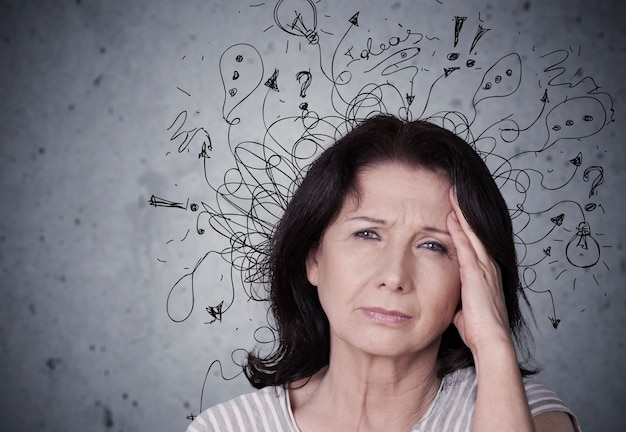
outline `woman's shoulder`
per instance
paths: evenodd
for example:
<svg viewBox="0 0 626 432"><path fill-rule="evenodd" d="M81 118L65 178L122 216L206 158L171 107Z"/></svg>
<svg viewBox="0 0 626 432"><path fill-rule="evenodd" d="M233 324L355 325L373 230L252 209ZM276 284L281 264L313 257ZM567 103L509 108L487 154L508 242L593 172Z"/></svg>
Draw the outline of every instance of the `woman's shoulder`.
<svg viewBox="0 0 626 432"><path fill-rule="evenodd" d="M524 385L532 417L537 417L540 415L553 412L562 412L568 414L576 431L580 431L580 425L575 415L565 403L560 398L554 391L545 385L533 378L524 379Z"/></svg>
<svg viewBox="0 0 626 432"><path fill-rule="evenodd" d="M289 403L285 387L281 386L274 387L270 386L256 391L244 394L222 403L216 405L204 411L193 420L186 432L233 431L259 431L296 432L289 407Z"/></svg>

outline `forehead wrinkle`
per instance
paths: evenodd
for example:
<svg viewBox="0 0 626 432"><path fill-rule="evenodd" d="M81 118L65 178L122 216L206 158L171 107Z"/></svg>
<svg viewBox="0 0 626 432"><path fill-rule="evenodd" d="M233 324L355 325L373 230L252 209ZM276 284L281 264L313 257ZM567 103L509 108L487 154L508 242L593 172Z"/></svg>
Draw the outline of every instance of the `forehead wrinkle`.
<svg viewBox="0 0 626 432"><path fill-rule="evenodd" d="M364 215L358 215L356 216L345 218L345 222L362 221L371 223L377 225L385 226L388 225L388 221L381 219ZM451 237L450 231L442 229L432 226L428 225L420 228L421 231L428 233L443 235L449 237Z"/></svg>

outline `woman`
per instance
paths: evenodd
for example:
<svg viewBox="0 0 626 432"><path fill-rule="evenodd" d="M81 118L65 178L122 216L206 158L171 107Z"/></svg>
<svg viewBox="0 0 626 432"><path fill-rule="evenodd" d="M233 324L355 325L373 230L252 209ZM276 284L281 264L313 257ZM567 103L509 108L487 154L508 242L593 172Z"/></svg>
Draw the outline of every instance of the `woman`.
<svg viewBox="0 0 626 432"><path fill-rule="evenodd" d="M209 409L195 420L187 431L227 430L308 431L446 431L450 430L547 431L579 431L575 417L550 390L522 379L533 373L518 365L516 346L523 351L526 327L517 298L525 297L519 282L511 222L505 202L483 161L467 143L447 130L423 121L404 122L389 116L379 116L365 121L329 148L313 163L276 229L267 264L271 278L270 299L278 335L276 350L267 356L251 354L244 372L257 391Z"/></svg>

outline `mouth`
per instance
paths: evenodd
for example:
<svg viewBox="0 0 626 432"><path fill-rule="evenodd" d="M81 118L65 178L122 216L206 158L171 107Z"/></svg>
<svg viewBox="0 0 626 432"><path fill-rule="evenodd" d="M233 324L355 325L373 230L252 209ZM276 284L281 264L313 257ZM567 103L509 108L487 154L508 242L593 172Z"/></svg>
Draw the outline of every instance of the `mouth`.
<svg viewBox="0 0 626 432"><path fill-rule="evenodd" d="M374 307L365 307L360 309L365 315L373 321L380 324L396 326L404 324L412 320L411 316L401 312L393 310L387 310L382 308Z"/></svg>

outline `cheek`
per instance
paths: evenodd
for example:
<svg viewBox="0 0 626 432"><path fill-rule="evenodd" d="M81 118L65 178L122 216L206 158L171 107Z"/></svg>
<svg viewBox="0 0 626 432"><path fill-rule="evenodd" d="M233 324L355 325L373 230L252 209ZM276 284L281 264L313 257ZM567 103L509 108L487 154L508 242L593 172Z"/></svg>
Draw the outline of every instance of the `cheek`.
<svg viewBox="0 0 626 432"><path fill-rule="evenodd" d="M341 291L332 289L332 287L320 281L320 284L317 288L318 296L322 310L328 320L331 327L332 328L336 327L341 321L341 317L346 314L345 307L346 301Z"/></svg>
<svg viewBox="0 0 626 432"><path fill-rule="evenodd" d="M459 267L456 264L449 270L447 279L448 289L449 296L456 299L457 304L460 299L461 291L461 283Z"/></svg>
<svg viewBox="0 0 626 432"><path fill-rule="evenodd" d="M446 320L450 319L451 320L458 308L461 296L461 285L458 270L455 269L440 275L439 279L437 297L435 301L439 306L436 308Z"/></svg>
<svg viewBox="0 0 626 432"><path fill-rule="evenodd" d="M348 262L345 258L342 260L337 257L334 260L333 257L326 256L323 260L319 261L317 269L315 273L317 282L317 291L321 306L330 321L332 321L354 307L367 285L364 279L364 272L355 270L355 263Z"/></svg>
<svg viewBox="0 0 626 432"><path fill-rule="evenodd" d="M449 297L450 300L449 305L449 309L451 312L452 317L460 307L461 305L461 295L460 284L455 286Z"/></svg>
<svg viewBox="0 0 626 432"><path fill-rule="evenodd" d="M437 294L439 294L436 299L431 298L429 304L425 301L421 302L422 316L422 320L431 324L428 324L430 331L434 334L441 334L451 324L458 309L460 297L460 290L448 291L444 290ZM428 308L428 313L423 309Z"/></svg>

